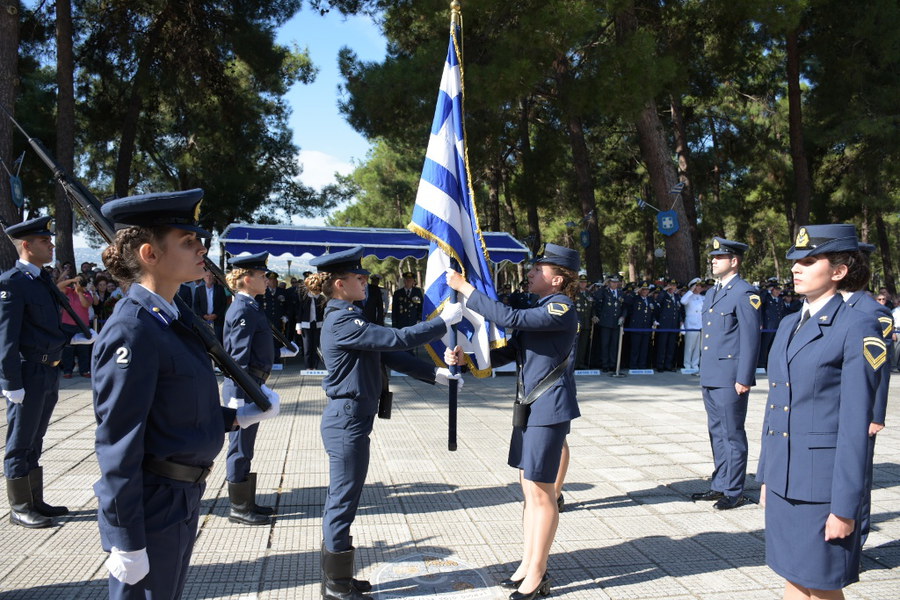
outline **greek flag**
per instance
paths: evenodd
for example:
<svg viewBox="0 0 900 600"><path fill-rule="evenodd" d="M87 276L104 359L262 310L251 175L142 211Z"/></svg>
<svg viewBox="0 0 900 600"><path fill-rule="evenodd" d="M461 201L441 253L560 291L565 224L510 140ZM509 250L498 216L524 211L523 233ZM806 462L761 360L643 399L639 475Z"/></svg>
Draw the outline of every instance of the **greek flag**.
<svg viewBox="0 0 900 600"><path fill-rule="evenodd" d="M458 30L455 26L451 32L449 47L438 95L436 109L412 218L408 229L431 242L426 271L423 310L425 320L434 318L455 293L446 283L445 273L454 258L460 271L473 286L493 299L497 300L488 260L488 252L479 228L469 174L463 122L463 83L459 49L457 41ZM489 354L490 348L505 346L504 332L477 314L464 309L464 319L457 326L457 343L465 350L471 372L480 378L491 374ZM443 352L450 343L450 332L443 339L430 343L428 350L436 364L443 366Z"/></svg>

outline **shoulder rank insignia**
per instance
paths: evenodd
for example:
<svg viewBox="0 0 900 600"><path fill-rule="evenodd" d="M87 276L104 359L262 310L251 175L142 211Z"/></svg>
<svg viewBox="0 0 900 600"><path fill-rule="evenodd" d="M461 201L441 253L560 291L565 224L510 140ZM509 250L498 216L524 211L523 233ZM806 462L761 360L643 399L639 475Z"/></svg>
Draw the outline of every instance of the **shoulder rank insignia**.
<svg viewBox="0 0 900 600"><path fill-rule="evenodd" d="M748 295L749 302L753 308L758 310L761 305L761 299L759 295L755 294Z"/></svg>
<svg viewBox="0 0 900 600"><path fill-rule="evenodd" d="M550 314L556 316L560 316L565 314L569 309L569 305L562 303L551 302L547 304L547 309Z"/></svg>
<svg viewBox="0 0 900 600"><path fill-rule="evenodd" d="M871 336L863 338L863 353L866 360L874 370L878 370L886 361L887 357L887 350L885 342L880 338Z"/></svg>
<svg viewBox="0 0 900 600"><path fill-rule="evenodd" d="M883 328L882 332L885 339L889 338L893 332L894 326L893 319L889 317L883 316L878 318L879 323L881 324Z"/></svg>

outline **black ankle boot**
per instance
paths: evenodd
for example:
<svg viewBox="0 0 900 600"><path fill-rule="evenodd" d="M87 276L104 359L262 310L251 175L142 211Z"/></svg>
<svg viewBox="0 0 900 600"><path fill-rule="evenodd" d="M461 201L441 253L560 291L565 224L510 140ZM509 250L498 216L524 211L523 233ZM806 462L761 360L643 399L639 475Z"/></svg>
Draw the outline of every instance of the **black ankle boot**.
<svg viewBox="0 0 900 600"><path fill-rule="evenodd" d="M351 578L353 587L359 592L365 593L369 592L374 588L368 580L360 580L355 578ZM320 565L324 573L324 566L325 546L323 541L321 545L321 557L322 557ZM324 597L325 591L325 584L324 578L320 589L322 589L321 593ZM356 550L352 545L354 537L350 536L351 550Z"/></svg>
<svg viewBox="0 0 900 600"><path fill-rule="evenodd" d="M257 505L255 502L257 486L257 473L248 473L248 480L250 481L254 506L254 511L258 514L268 516L273 515L276 510L272 507Z"/></svg>
<svg viewBox="0 0 900 600"><path fill-rule="evenodd" d="M242 482L236 483L228 482L228 488L231 505L229 517L230 522L254 526L271 524L269 517L258 513L254 510L254 497L252 493L251 485L249 479Z"/></svg>
<svg viewBox="0 0 900 600"><path fill-rule="evenodd" d="M29 476L15 478L7 478L7 491L10 507L10 523L27 528L45 528L53 525L52 519L39 513L34 506Z"/></svg>
<svg viewBox="0 0 900 600"><path fill-rule="evenodd" d="M373 600L371 596L364 594L356 588L352 577L354 570L353 562L355 550L354 548L341 552L330 552L323 545L322 552L322 559L323 579L321 591L323 600Z"/></svg>
<svg viewBox="0 0 900 600"><path fill-rule="evenodd" d="M68 507L62 506L52 506L43 501L43 472L42 467L37 467L30 472L28 476L32 493L34 510L45 517L56 517L65 515L69 513Z"/></svg>

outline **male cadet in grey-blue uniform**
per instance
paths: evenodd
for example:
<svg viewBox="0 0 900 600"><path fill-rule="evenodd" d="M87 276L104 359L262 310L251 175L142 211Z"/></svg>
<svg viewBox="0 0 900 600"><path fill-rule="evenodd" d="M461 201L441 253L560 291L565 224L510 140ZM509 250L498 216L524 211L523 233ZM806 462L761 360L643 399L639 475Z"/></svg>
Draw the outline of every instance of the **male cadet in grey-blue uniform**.
<svg viewBox="0 0 900 600"><path fill-rule="evenodd" d="M714 461L714 469L709 491L692 494L692 500L715 500L715 508L721 510L735 508L748 502L744 493L748 447L745 426L749 390L756 383L755 374L760 342L760 298L755 287L743 280L738 273L748 245L714 236L711 257L711 272L718 281L707 293L704 300L700 373L702 392L708 419L708 427Z"/></svg>
<svg viewBox="0 0 900 600"><path fill-rule="evenodd" d="M869 439L866 481L866 491L860 517L861 546L865 544L870 528L871 491L873 486L874 448L877 435L885 426L887 402L888 398L891 372L890 363L879 369L879 379L873 407L873 416L869 428ZM866 313L871 314L876 318L886 346L888 361L893 354L893 338L894 326L892 313L886 306L879 303L862 288L851 292L842 292L846 303L851 306ZM876 246L865 243L859 243L859 248L868 258ZM839 227L831 224L831 226L810 226L804 229L815 234L813 227Z"/></svg>
<svg viewBox="0 0 900 600"><path fill-rule="evenodd" d="M19 257L14 267L0 276L0 384L7 401L7 430L4 463L11 523L28 528L39 528L52 526L51 517L64 515L69 511L64 507L53 507L43 502L42 469L39 465L43 441L54 408L57 402L60 373L57 366L68 337L61 327L60 306L50 286L56 286L41 266L52 261L54 246L51 239L50 217L41 217L8 227L6 231L16 247Z"/></svg>
<svg viewBox="0 0 900 600"><path fill-rule="evenodd" d="M592 358L592 367L598 364L603 372L612 372L616 367L619 339L619 328L623 323L623 315L625 294L619 288L621 278L617 275L612 275L607 281L607 285L602 287L595 294L594 312L596 317L597 339L595 339L596 353Z"/></svg>
<svg viewBox="0 0 900 600"><path fill-rule="evenodd" d="M681 328L684 320L683 310L680 300L675 293L678 285L676 280L667 280L664 289L656 296L657 310L655 317L658 329L665 330L677 330ZM672 331L656 331L656 368L658 372L675 371L675 354L679 333Z"/></svg>
<svg viewBox="0 0 900 600"><path fill-rule="evenodd" d="M625 305L624 315L625 319L625 327L629 329L636 329L644 331L631 331L629 336L631 345L630 353L629 368L634 369L650 369L649 354L651 331L656 311L656 303L649 297L650 283L644 280L640 285L637 294L629 298Z"/></svg>

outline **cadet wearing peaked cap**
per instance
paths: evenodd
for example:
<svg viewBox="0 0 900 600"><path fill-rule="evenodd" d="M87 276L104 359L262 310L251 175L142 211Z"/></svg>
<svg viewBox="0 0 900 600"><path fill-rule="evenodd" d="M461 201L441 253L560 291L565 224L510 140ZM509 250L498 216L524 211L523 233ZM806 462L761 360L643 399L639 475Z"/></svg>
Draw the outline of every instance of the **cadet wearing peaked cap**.
<svg viewBox="0 0 900 600"><path fill-rule="evenodd" d="M679 330L684 320L683 308L675 289L678 285L677 280L670 279L665 282L665 286L658 295L656 301L656 311L654 318L658 329L667 330ZM669 331L657 331L655 335L656 351L656 367L659 372L676 371L676 350L678 343L679 332Z"/></svg>
<svg viewBox="0 0 900 600"><path fill-rule="evenodd" d="M792 270L796 291L806 296L801 315L790 315L781 320L768 361L769 394L766 405L757 478L764 485L760 493L766 509L766 564L787 580L785 595L826 597L820 590L838 590L858 580L861 547L859 522L865 497L870 423L879 377L887 359L887 348L876 320L869 313L854 309L842 300L842 293L867 284L869 276L866 260L860 256L854 229L849 225L808 226L801 228L787 258L795 260Z"/></svg>
<svg viewBox="0 0 900 600"><path fill-rule="evenodd" d="M98 336L92 361L94 409L97 423L95 449L101 475L94 488L99 504L97 516L102 546L109 554L109 598L181 597L198 525L201 498L214 460L223 446L224 434L237 426L246 427L278 413L278 396L264 387L273 407L264 413L253 404L234 409L221 406L217 381L203 343L186 314L181 314L173 301L180 283L202 277L205 248L197 236L209 235L197 225L201 190L124 198L104 203L101 212L121 229L102 257L113 278L131 285Z"/></svg>
<svg viewBox="0 0 900 600"><path fill-rule="evenodd" d="M585 273L578 276L579 288L575 298L575 309L579 317L579 331L578 346L576 354L576 369L585 369L589 368L590 344L592 338L591 329L593 325L592 320L594 309L594 298L587 288L589 282Z"/></svg>
<svg viewBox="0 0 900 600"><path fill-rule="evenodd" d="M599 366L603 372L612 372L616 366L617 353L619 341L619 328L622 324L624 317L625 295L624 290L619 289L621 281L618 275L614 274L608 278L607 285L596 291L594 297L595 331L594 347L591 367Z"/></svg>
<svg viewBox="0 0 900 600"><path fill-rule="evenodd" d="M406 328L390 328L370 323L355 302L365 299L368 271L361 267L362 246L340 252L321 256L309 262L319 270L305 280L310 292L328 297L322 332L322 353L328 373L321 382L328 399L321 422L321 434L329 460L329 481L323 515L322 569L323 573L322 596L327 600L372 600L366 593L373 587L368 581L354 579L354 552L350 528L355 518L368 469L370 437L383 388L384 368L394 369L430 383L449 385L450 379L459 379L445 368L435 369L433 365L416 359L404 351L443 336L450 326L461 319L462 309L458 303L447 304L438 317Z"/></svg>
<svg viewBox="0 0 900 600"><path fill-rule="evenodd" d="M714 469L709 491L692 494L693 500L715 500L715 508L722 510L734 508L745 503L744 493L748 447L744 426L750 389L755 383L755 374L760 342L760 297L756 289L740 277L739 271L743 256L749 246L740 242L714 237L710 253L712 273L719 281L704 297L700 369L701 387L708 420L708 427L714 461Z"/></svg>
<svg viewBox="0 0 900 600"><path fill-rule="evenodd" d="M275 357L269 320L253 296L264 293L269 252L232 258L229 262L232 269L227 276L229 286L234 292L234 299L225 314L223 336L225 349L242 369L246 370L258 385L264 385L268 380ZM265 525L270 523L269 517L275 510L255 504L257 474L250 471L259 423L229 433L229 440L226 456L226 478L230 503L229 522L249 525ZM231 378L225 377L222 388L222 397L226 407L237 409L245 405L245 393Z"/></svg>
<svg viewBox="0 0 900 600"><path fill-rule="evenodd" d="M403 272L403 286L399 288L393 293L391 311L391 325L396 328L408 327L421 321L424 296L422 290L415 285L415 274L411 272Z"/></svg>
<svg viewBox="0 0 900 600"><path fill-rule="evenodd" d="M629 367L633 369L647 369L651 367L649 358L651 331L657 309L656 302L649 295L652 284L645 280L636 285L638 292L630 297L625 301L623 313L625 328L639 330L641 331L629 331L630 350Z"/></svg>
<svg viewBox="0 0 900 600"><path fill-rule="evenodd" d="M51 506L43 501L43 470L39 463L45 434L58 399L59 375L58 363L69 336L62 328L55 284L41 266L52 261L54 246L51 239L53 232L51 217L38 217L6 228L7 235L13 239L19 257L13 268L0 275L0 382L6 401L7 428L4 464L11 523L28 528L41 528L53 525L50 517L66 514L67 508Z"/></svg>
<svg viewBox="0 0 900 600"><path fill-rule="evenodd" d="M492 350L490 355L492 367L517 361L518 390L517 397L521 419L514 423L507 464L517 469L525 498L524 522L530 524L531 535L526 537L523 555L530 558L529 562L522 562L513 575L500 585L519 589L510 598L534 598L538 591L544 596L549 593L549 579L546 573L548 557L558 518L558 494L555 483L561 474L563 450L572 420L580 416L575 390L574 361L578 331L578 317L573 307L573 298L578 288L577 275L580 264L578 251L548 243L543 254L536 258L528 274L529 290L539 297L533 308L515 309L493 300L477 290L458 273L448 271L447 280L449 286L466 297L466 306L499 326L515 328L515 332L506 347ZM460 363L461 348L445 353L445 360Z"/></svg>

